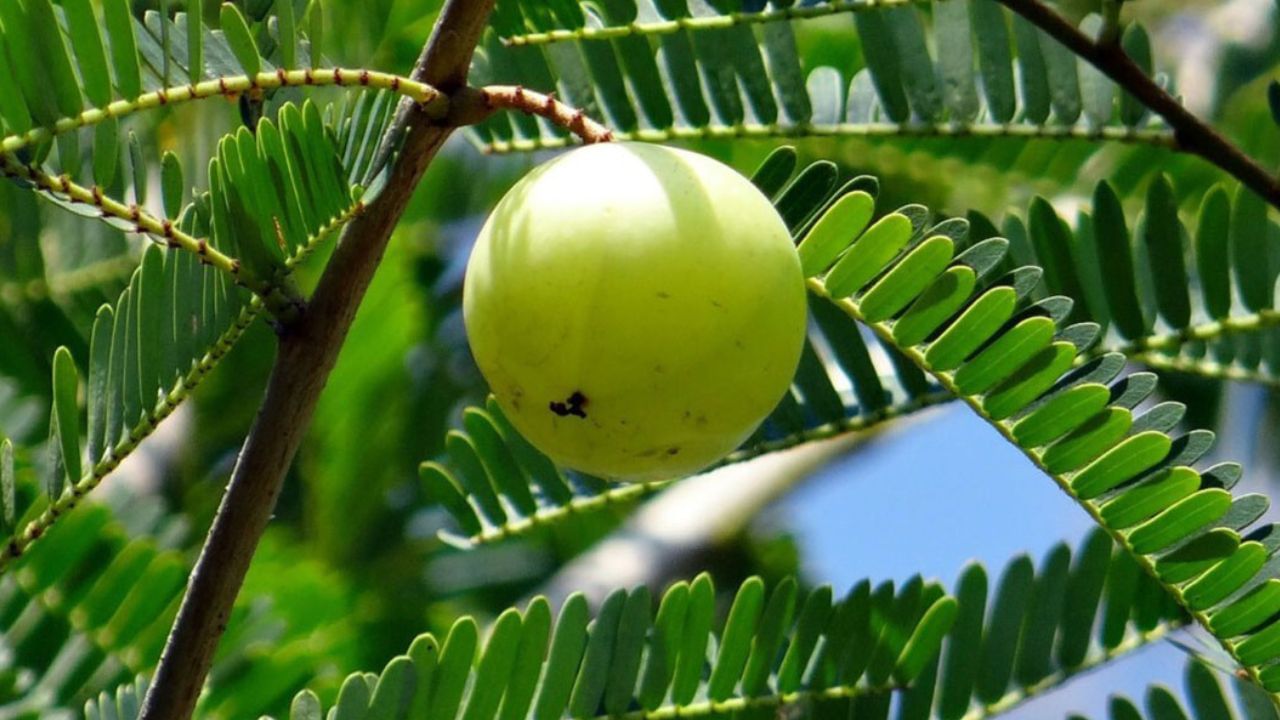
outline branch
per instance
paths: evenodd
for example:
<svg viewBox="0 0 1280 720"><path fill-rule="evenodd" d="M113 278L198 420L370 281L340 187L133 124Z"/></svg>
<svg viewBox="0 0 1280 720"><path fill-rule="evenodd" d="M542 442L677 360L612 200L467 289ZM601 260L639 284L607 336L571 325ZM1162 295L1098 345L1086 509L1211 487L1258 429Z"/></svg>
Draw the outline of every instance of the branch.
<svg viewBox="0 0 1280 720"><path fill-rule="evenodd" d="M578 136L586 144L612 141L615 137L612 130L588 117L584 110L574 108L549 95L527 90L521 86L488 86L480 89L479 93L486 114L501 109L510 109L545 118L553 124L562 127Z"/></svg>
<svg viewBox="0 0 1280 720"><path fill-rule="evenodd" d="M1089 62L1158 115L1174 130L1176 148L1200 156L1236 178L1274 207L1280 208L1280 181L1212 127L1194 115L1160 86L1126 55L1118 43L1095 42L1053 9L1036 0L998 0L1003 4L1060 42L1074 53Z"/></svg>
<svg viewBox="0 0 1280 720"><path fill-rule="evenodd" d="M455 127L435 123L422 105L407 101L388 134L405 134L405 141L383 193L349 225L324 272L305 312L297 320L281 326L279 348L262 406L244 446L191 578L140 715L143 720L187 720L191 715L257 545L272 514L286 474L312 418L319 397L386 246L425 169ZM464 87L471 60L495 0L448 0L411 77L449 95Z"/></svg>

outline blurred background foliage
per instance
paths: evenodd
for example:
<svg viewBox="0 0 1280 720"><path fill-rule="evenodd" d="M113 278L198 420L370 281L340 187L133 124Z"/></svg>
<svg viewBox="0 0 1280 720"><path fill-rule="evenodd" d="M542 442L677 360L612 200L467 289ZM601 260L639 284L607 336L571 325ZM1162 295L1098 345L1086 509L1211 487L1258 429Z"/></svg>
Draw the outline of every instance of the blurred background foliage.
<svg viewBox="0 0 1280 720"><path fill-rule="evenodd" d="M444 518L427 502L416 476L418 463L439 453L463 406L483 402L486 390L468 355L458 305L466 254L487 210L511 183L547 154L484 157L460 135L455 137L416 193L341 355L240 600L244 608L266 609L278 627L263 639L292 638L312 662L286 693L226 705L227 717L280 711L293 691L305 684L332 695L346 672L380 666L420 632L441 631L461 612L488 617L551 582L575 557L617 528L619 518L599 513L548 535L459 554L436 537ZM1108 178L1135 209L1155 171L1169 172L1188 212L1220 174L1204 162L1158 149L1099 145L1086 141L970 139L802 140L802 161L823 158L837 162L844 177L866 172L880 177L884 208L917 201L954 215L977 209L995 218L1043 193L1061 207L1073 207L1099 179ZM9 436L29 445L46 436L51 357L61 343L83 364L93 311L123 288L140 252L141 241L42 204L35 196L3 184L0 195L0 422ZM98 497L130 518L143 506L186 521L165 537L188 563L193 562L263 388L273 352L271 332L259 323L197 392ZM1280 75L1280 18L1269 0L1144 0L1129 7L1154 33L1158 65L1170 71L1186 102L1269 167L1280 165L1280 134L1266 116L1265 83ZM339 65L408 73L434 20L439 0L325 0L330 53ZM712 540L689 550L725 589L753 572L771 578L804 571L806 560L786 524L747 512L727 524L707 511ZM1250 419L1234 420L1231 449L1261 478L1276 462L1273 393L1169 374L1166 391L1202 413L1193 420L1215 425L1225 397L1253 397ZM218 136L239 122L234 104L215 102L148 115L143 143L205 163ZM796 24L806 67L860 65L860 51L847 14ZM707 141L693 146L749 172L779 142L775 141ZM322 253L302 266L303 281L325 262ZM862 444L828 450L821 460L862 450ZM1063 7L1076 15L1096 9L1083 0ZM157 0L133 0L135 13L159 7ZM779 495L808 477L808 469L783 483ZM695 563L685 558L664 558L686 569ZM661 585L675 570L670 568L650 580Z"/></svg>

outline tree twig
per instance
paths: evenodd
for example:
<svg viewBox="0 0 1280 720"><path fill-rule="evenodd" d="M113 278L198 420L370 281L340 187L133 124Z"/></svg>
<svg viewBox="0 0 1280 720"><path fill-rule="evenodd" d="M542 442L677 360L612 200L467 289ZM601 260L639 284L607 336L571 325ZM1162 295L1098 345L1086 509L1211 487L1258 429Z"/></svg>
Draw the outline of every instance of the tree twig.
<svg viewBox="0 0 1280 720"><path fill-rule="evenodd" d="M247 438L193 573L141 712L142 720L185 720L190 717L255 550L271 516L288 469L311 420L321 392L390 237L426 168L454 127L437 121L420 105L409 102L389 132L405 137L383 193L347 227L304 313L295 321L281 326L278 352L262 406ZM428 83L449 96L464 87L471 60L495 0L448 0L412 75L415 81Z"/></svg>
<svg viewBox="0 0 1280 720"><path fill-rule="evenodd" d="M560 101L552 95L543 94L517 86L487 86L479 90L486 110L510 109L542 117L554 124L575 134L586 144L612 141L615 137L612 130L589 117L584 110L575 108Z"/></svg>
<svg viewBox="0 0 1280 720"><path fill-rule="evenodd" d="M1037 0L998 0L1004 5L1060 42L1074 53L1094 66L1164 120L1174 132L1177 148L1200 156L1236 178L1274 207L1280 208L1280 181L1220 133L1189 111L1175 98L1163 89L1125 53L1119 43L1106 44L1094 41L1055 10Z"/></svg>

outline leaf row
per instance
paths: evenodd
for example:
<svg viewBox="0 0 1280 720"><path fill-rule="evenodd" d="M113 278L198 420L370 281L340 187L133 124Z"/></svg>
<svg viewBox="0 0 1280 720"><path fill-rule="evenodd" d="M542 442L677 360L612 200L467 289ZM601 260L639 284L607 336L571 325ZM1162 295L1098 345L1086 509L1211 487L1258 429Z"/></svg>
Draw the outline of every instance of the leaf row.
<svg viewBox="0 0 1280 720"><path fill-rule="evenodd" d="M1264 495L1233 496L1230 491L1241 475L1240 465L1224 463L1197 472L1193 466L1212 446L1213 434L1202 430L1173 435L1186 409L1178 403L1158 403L1139 413L1137 409L1156 389L1155 375L1140 372L1121 377L1125 356L1109 352L1079 367L1076 358L1097 340L1099 325L1088 322L1069 324L1073 302L1062 295L1032 301L1015 287L1018 272L984 277L967 262L952 239L938 236L912 242L911 220L893 212L870 224L848 222L838 203L810 231L798 249L812 289L826 294L977 411L1053 479L1182 604L1265 689L1280 689L1280 625L1273 616L1280 612L1279 531L1266 525L1245 536L1246 529L1270 506Z"/></svg>
<svg viewBox="0 0 1280 720"><path fill-rule="evenodd" d="M64 0L59 6L50 0L33 0L25 3L6 3L0 14L0 40L9 52L0 62L0 115L7 134L22 134L38 127L55 127L60 119L79 117L86 107L107 108L115 100L133 100L147 92L224 77L275 70L270 57L289 70L318 62L320 55L307 41L300 43L294 15L295 3L283 0L269 4L261 15L248 19L231 2L221 5L221 30L206 28L202 0L187 0L187 11L172 18L149 10L141 20L135 17L127 0L107 0L99 6L89 0ZM309 10L314 30L323 19L318 1Z"/></svg>
<svg viewBox="0 0 1280 720"><path fill-rule="evenodd" d="M900 720L976 718L1001 714L1081 674L1167 636L1187 620L1173 599L1101 531L1094 531L1074 554L1064 543L1052 549L1036 567L1027 555L1016 557L996 576L977 562L963 570L951 601L934 585L912 578L899 588L862 582L840 599L826 586L801 593L789 579L767 593L755 578L745 583L708 648L707 631L714 623L716 601L708 575L668 590L652 620L648 591L615 592L603 604L591 625L582 596L571 597L553 634L547 601L537 598L522 612L508 610L490 628L485 652L479 652L474 622L466 618L455 624L441 654L435 639L417 638L406 658L394 659L381 674L353 673L336 700L335 718L377 718L459 716L478 720L609 716L635 719L767 711L794 704L818 713L848 712L853 705L859 718L888 718L889 694L875 691L915 676L897 703ZM310 718L323 709L315 696L306 691L296 697L291 718ZM587 677L587 661L607 679ZM617 625L610 649L593 651L608 642ZM899 659L896 672L888 668L892 657Z"/></svg>
<svg viewBox="0 0 1280 720"><path fill-rule="evenodd" d="M664 593L655 613L648 588L614 591L593 613L583 595L573 594L554 615L546 598L535 598L522 610L511 608L496 618L483 643L475 620L467 616L456 621L442 643L429 633L416 638L407 653L392 660L381 673L355 673L348 677L327 715L315 694L307 690L295 696L289 717L296 720L326 717L336 720L425 717L476 720L576 717L662 718L770 708L801 701L818 702L856 697L879 704L913 678L934 655L957 609L939 587L916 578L901 585L860 583L845 597L836 601L829 586L804 595L790 578L768 590L759 578L748 579L736 592L726 618L718 618L716 590L706 573L691 582L678 582Z"/></svg>
<svg viewBox="0 0 1280 720"><path fill-rule="evenodd" d="M991 0L962 0L931 3L926 14L914 4L860 3L851 27L866 63L857 71L822 66L806 74L791 19L761 25L688 21L652 37L634 33L600 39L575 39L539 46L505 44L498 35L525 24L529 14L552 24L574 9L593 27L631 27L638 11L632 3L554 3L566 9L507 0L499 3L494 18L496 31L488 36L472 70L478 81L524 85L542 91L557 91L564 100L607 122L618 138L660 141L693 137L877 135L1005 136L1105 138L1172 146L1172 136L1140 104L1052 38ZM566 132L529 117L499 115L470 130L475 143L487 151L501 152L563 146L569 141ZM1145 72L1152 72L1150 41L1145 31L1135 23L1125 34L1124 47ZM643 16L684 19L683 3L644 3ZM1084 21L1084 31L1096 34L1102 21L1094 15Z"/></svg>
<svg viewBox="0 0 1280 720"><path fill-rule="evenodd" d="M1280 315L1275 310L1275 283L1280 274L1280 264L1269 257L1269 236L1278 229L1264 201L1242 186L1232 194L1216 185L1202 197L1192 227L1181 220L1177 195L1169 178L1158 174L1147 185L1143 210L1131 230L1118 196L1108 182L1095 187L1091 212L1080 211L1073 229L1044 198L1034 199L1025 218L1007 215L1000 229L1012 244L1011 258L1040 265L1045 271L1043 285L1036 290L1036 297L1060 294L1074 299L1071 319L1092 321L1115 330L1101 346L1145 360L1158 367L1185 368L1200 374L1221 377L1248 372L1267 380L1280 365L1280 346L1275 341Z"/></svg>

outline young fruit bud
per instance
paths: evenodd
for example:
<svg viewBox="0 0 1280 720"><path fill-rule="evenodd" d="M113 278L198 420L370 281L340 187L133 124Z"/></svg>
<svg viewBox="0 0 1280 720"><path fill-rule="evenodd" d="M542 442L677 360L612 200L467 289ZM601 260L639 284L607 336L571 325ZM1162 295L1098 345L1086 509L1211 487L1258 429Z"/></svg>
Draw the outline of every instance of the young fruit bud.
<svg viewBox="0 0 1280 720"><path fill-rule="evenodd" d="M733 450L753 432L786 392L797 366L806 331L806 292L791 235L769 200L735 170L702 155L661 146L611 142L576 149L532 171L501 199L481 232L469 262L464 293L464 315L473 354L499 403L515 427L540 450L564 466L611 479L644 480L672 477L700 470Z"/></svg>

